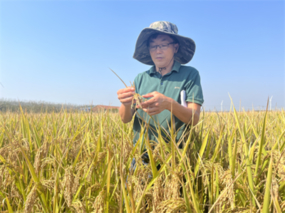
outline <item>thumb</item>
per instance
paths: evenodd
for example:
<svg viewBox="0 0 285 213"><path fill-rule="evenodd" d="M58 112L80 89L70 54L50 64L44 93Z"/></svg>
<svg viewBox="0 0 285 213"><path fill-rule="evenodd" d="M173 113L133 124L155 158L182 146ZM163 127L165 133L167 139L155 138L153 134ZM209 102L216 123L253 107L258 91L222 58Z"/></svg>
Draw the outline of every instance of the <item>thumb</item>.
<svg viewBox="0 0 285 213"><path fill-rule="evenodd" d="M150 93L147 94L142 96L142 97L147 98L154 97L154 93L153 95L154 92Z"/></svg>

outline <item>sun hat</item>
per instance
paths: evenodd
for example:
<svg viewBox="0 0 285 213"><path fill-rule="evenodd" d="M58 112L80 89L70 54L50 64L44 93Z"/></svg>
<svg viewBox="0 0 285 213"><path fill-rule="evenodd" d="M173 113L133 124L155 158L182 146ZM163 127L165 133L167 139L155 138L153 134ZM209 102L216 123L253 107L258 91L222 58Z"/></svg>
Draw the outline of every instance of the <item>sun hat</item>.
<svg viewBox="0 0 285 213"><path fill-rule="evenodd" d="M135 51L133 57L134 58L143 63L149 65L154 65L154 64L151 58L148 47L148 40L151 35L158 33L169 35L176 38L179 44L179 48L177 53L174 56L174 60L182 64L185 64L189 62L192 58L194 54L196 46L194 41L190 38L179 35L178 34L178 29L176 25L172 23L165 21L159 21L152 23L148 28L144 28L139 35L136 44Z"/></svg>

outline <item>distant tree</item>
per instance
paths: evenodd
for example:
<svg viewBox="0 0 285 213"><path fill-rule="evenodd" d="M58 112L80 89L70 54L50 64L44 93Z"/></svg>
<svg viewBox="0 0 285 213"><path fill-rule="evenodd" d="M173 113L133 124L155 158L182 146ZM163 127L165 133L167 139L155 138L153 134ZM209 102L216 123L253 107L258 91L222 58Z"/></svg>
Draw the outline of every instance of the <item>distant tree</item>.
<svg viewBox="0 0 285 213"><path fill-rule="evenodd" d="M18 101L10 100L0 99L0 111L3 112L20 112L20 106L21 106L24 112L33 113L45 113L45 112L49 113L53 112L57 113L64 110L71 112L80 111L81 108L86 108L87 106L78 105L70 104L58 104L41 101L35 102L37 101Z"/></svg>

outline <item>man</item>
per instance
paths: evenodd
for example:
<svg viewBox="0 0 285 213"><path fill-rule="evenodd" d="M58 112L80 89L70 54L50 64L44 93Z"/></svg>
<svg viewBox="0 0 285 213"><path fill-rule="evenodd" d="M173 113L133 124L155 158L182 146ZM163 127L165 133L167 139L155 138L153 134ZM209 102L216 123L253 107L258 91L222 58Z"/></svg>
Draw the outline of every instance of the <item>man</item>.
<svg viewBox="0 0 285 213"><path fill-rule="evenodd" d="M148 136L151 141L157 141L157 125L161 125L162 135L166 141L169 140L168 134L171 121L171 111L174 116L175 128L177 130L176 141L179 141L185 128L189 124L195 125L199 122L200 108L204 101L200 81L200 77L198 72L195 68L181 65L189 62L193 57L195 50L195 44L192 39L178 35L178 31L177 26L169 22L159 21L151 24L149 28L143 29L137 40L134 58L143 63L149 65L153 65L148 71L138 74L134 81L135 85L135 89L131 87L118 90L117 94L121 104L119 111L121 119L124 123L130 122L135 112L131 107L134 93L138 93L148 100L141 103L141 108L137 106L137 111L133 126L135 144L139 138L141 128L145 123L149 123ZM181 96L185 90L187 107L181 105Z"/></svg>

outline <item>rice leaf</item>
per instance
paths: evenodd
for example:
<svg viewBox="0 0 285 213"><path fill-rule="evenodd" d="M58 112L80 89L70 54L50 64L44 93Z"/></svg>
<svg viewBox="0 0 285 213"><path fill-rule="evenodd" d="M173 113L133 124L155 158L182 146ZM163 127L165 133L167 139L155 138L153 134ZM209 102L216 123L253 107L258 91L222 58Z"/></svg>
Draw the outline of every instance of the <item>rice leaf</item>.
<svg viewBox="0 0 285 213"><path fill-rule="evenodd" d="M8 197L6 197L5 200L7 204L8 208L8 212L11 213L13 213L13 210L10 204Z"/></svg>
<svg viewBox="0 0 285 213"><path fill-rule="evenodd" d="M251 167L251 162L249 161L249 157L248 146L245 137L244 133L241 129L240 124L236 110L233 104L232 98L230 97L233 107L235 120L242 139L244 150L244 156L246 160L246 164L248 179L248 183L251 191L255 194L253 179ZM252 202L255 207L255 200L252 196Z"/></svg>
<svg viewBox="0 0 285 213"><path fill-rule="evenodd" d="M265 130L267 117L267 113L268 109L269 100L268 98L267 105L265 115L263 123L261 138L259 146L258 156L257 158L255 172L254 176L256 177L258 172L261 161L262 150L265 142ZM256 185L259 180L257 179L256 179L255 181Z"/></svg>
<svg viewBox="0 0 285 213"><path fill-rule="evenodd" d="M270 193L272 177L272 167L273 163L272 156L271 158L268 170L266 184L265 192L264 197L262 211L262 213L269 213L270 198Z"/></svg>
<svg viewBox="0 0 285 213"><path fill-rule="evenodd" d="M157 177L158 174L156 166L152 153L152 149L150 145L148 135L146 137L146 146L148 154L149 157L152 170L152 173L154 178Z"/></svg>
<svg viewBox="0 0 285 213"><path fill-rule="evenodd" d="M194 172L195 176L195 179L199 170L199 165L200 167L201 160L203 156L204 151L207 144L210 131L209 130L205 137L202 143L202 145L200 149L199 154L195 168Z"/></svg>

